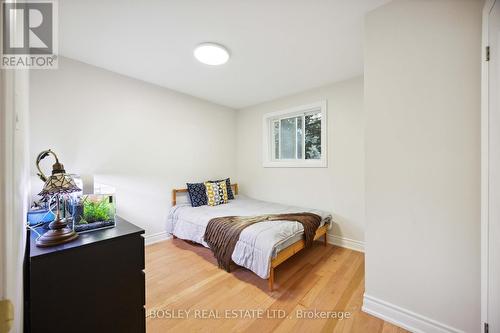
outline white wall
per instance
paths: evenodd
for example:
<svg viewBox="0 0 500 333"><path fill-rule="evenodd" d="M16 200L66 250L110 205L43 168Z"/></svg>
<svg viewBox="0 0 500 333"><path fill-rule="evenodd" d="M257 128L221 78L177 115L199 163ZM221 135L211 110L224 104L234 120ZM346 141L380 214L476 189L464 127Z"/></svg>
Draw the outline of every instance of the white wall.
<svg viewBox="0 0 500 333"><path fill-rule="evenodd" d="M365 309L402 320L424 316L412 324L414 330L419 329L429 332L454 329L469 332L479 332L480 318L480 125L481 1L467 0L446 0L424 1L398 0L373 11L366 17L365 32L366 188L366 288Z"/></svg>
<svg viewBox="0 0 500 333"><path fill-rule="evenodd" d="M364 167L363 78L356 78L345 81L237 111L237 175L242 193L259 199L321 209L332 212L336 224L331 234L353 240L350 245L362 246L364 238ZM327 99L328 107L328 168L264 168L262 164L263 114L314 102Z"/></svg>
<svg viewBox="0 0 500 333"><path fill-rule="evenodd" d="M36 174L34 160L39 151L50 148L57 153L67 172L96 175L96 181L116 187L118 214L145 229L147 235L152 235L163 231L171 200L171 189L175 187L185 187L185 182L235 176L235 111L166 89L65 58L60 58L59 70L40 70L31 72L31 134L32 174ZM32 185L41 187L42 183L38 181Z"/></svg>

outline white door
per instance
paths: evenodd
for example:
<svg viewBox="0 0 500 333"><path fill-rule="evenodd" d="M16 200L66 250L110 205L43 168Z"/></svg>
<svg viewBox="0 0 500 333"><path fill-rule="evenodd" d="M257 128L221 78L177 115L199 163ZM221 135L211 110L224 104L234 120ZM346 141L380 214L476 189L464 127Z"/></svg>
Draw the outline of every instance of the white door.
<svg viewBox="0 0 500 333"><path fill-rule="evenodd" d="M488 42L490 49L490 59L488 65L488 96L489 112L488 116L489 130L489 150L488 157L489 161L488 220L488 267L487 298L487 319L489 326L489 332L496 333L500 333L500 80L500 0L497 0L492 7L488 17Z"/></svg>
<svg viewBox="0 0 500 333"><path fill-rule="evenodd" d="M29 96L29 70L0 69L0 300L6 299L10 301L13 307L13 318L11 333L23 332L23 263L26 233L25 228L26 214L28 202L29 176L28 136ZM0 36L2 32L3 22L1 22L3 6L0 6ZM0 315L1 325L6 318ZM22 33L21 29L13 31L17 34Z"/></svg>
<svg viewBox="0 0 500 333"><path fill-rule="evenodd" d="M14 309L14 320L12 332L22 332L23 312L23 264L26 232L25 228L26 214L28 202L29 177L28 138L27 128L28 118L28 109L29 75L28 71L10 70L0 70L0 163L0 259L0 299L7 299L12 302Z"/></svg>

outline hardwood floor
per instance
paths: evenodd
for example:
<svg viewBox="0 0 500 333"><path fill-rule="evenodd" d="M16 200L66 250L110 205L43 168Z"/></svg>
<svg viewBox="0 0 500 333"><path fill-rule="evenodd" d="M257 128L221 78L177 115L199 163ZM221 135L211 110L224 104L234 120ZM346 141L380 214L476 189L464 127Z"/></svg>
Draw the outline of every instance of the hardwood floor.
<svg viewBox="0 0 500 333"><path fill-rule="evenodd" d="M303 250L278 267L276 271L275 291L268 293L267 282L246 269L236 267L231 274L217 268L216 262L210 250L175 238L146 247L146 296L147 332L154 332L311 332L361 332L365 333L378 332L407 332L391 324L362 312L361 308L364 289L364 257L362 253L330 245L324 247L319 241L310 249ZM323 315L325 318L299 318L305 316ZM345 318L337 318L343 314ZM345 317L349 312L350 318Z"/></svg>

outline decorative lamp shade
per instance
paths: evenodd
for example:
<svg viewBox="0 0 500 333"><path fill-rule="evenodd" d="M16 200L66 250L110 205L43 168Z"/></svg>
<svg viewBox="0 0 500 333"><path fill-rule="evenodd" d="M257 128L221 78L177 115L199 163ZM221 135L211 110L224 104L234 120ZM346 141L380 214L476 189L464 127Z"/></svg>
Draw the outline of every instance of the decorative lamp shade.
<svg viewBox="0 0 500 333"><path fill-rule="evenodd" d="M39 195L43 196L47 196L59 193L60 194L66 194L74 192L81 191L81 190L75 183L73 179L70 175L63 173L55 173L49 177L46 181L42 190Z"/></svg>

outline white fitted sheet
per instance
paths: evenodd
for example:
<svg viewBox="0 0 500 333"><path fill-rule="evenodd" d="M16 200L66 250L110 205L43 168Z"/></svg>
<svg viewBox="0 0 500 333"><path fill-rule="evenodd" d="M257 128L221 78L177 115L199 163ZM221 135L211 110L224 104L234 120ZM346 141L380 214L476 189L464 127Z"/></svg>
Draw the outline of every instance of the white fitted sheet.
<svg viewBox="0 0 500 333"><path fill-rule="evenodd" d="M172 234L179 238L192 241L208 247L203 238L207 224L213 218L227 216L252 216L266 214L274 214L307 212L314 213L322 217L321 226L328 222L332 226L330 214L319 210L304 208L257 200L240 195L226 204L215 206L208 206L192 207L187 203L180 204L171 208L168 216L166 229L168 233ZM232 259L236 264L248 268L262 278L267 279L269 275L270 262L280 251L303 237L303 227L299 222L291 221L265 221L251 225L243 230L233 252Z"/></svg>

